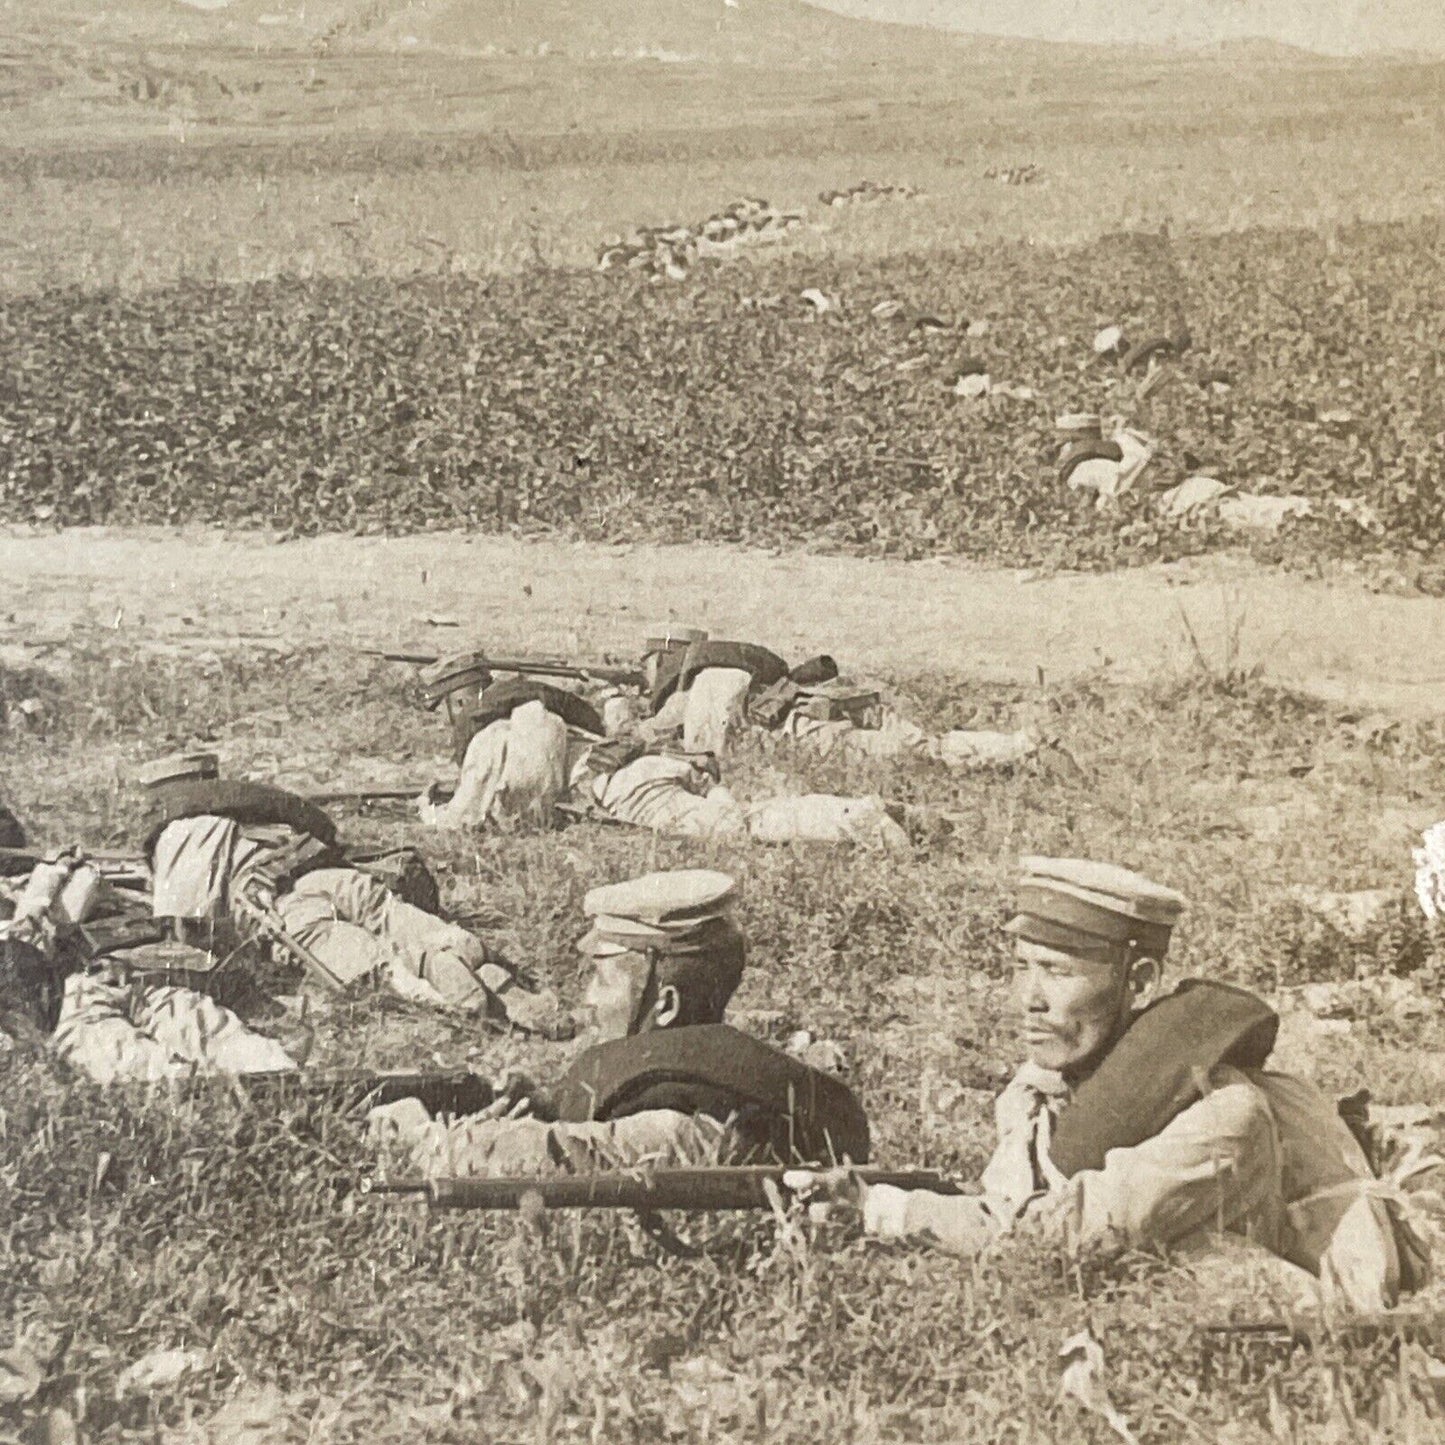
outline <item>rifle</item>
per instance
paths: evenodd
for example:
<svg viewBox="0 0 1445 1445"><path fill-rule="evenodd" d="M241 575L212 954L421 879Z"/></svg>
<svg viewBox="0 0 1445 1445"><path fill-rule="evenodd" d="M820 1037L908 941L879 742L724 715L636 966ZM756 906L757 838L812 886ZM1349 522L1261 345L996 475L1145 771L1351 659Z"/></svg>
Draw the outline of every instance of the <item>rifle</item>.
<svg viewBox="0 0 1445 1445"><path fill-rule="evenodd" d="M238 889L232 892L231 901L233 909L256 929L260 936L300 965L311 978L332 992L346 994L351 988L308 948L288 933L282 920L270 906Z"/></svg>
<svg viewBox="0 0 1445 1445"><path fill-rule="evenodd" d="M140 855L111 850L95 850L80 848L78 852L83 860L92 863L105 877L113 874L128 875L145 871L144 861ZM66 849L45 851L33 848L0 847L0 860L20 862L34 867L46 862L54 862L58 855L70 851Z"/></svg>
<svg viewBox="0 0 1445 1445"><path fill-rule="evenodd" d="M418 1098L430 1114L467 1115L477 1113L493 1102L494 1090L487 1080L466 1070L376 1072L361 1068L328 1069L262 1072L234 1076L234 1082L257 1102L275 1102L291 1096L318 1099L343 1112L387 1105L406 1098Z"/></svg>
<svg viewBox="0 0 1445 1445"><path fill-rule="evenodd" d="M1311 1352L1324 1342L1356 1350L1385 1347L1397 1356L1403 1345L1422 1346L1435 1356L1445 1335L1445 1316L1437 1309L1398 1310L1339 1317L1303 1315L1294 1319L1271 1319L1242 1322L1203 1323L1194 1328L1199 1344L1198 1379L1207 1389L1219 1375L1236 1376L1243 1370L1256 1380L1297 1352Z"/></svg>
<svg viewBox="0 0 1445 1445"><path fill-rule="evenodd" d="M543 1209L590 1208L693 1211L767 1210L771 1205L768 1185L783 1192L784 1165L627 1169L584 1175L417 1179L391 1182L362 1178L359 1188L363 1195L421 1196L433 1210L515 1211L530 1206L526 1201L539 1200ZM860 1169L850 1171L860 1182L951 1194L960 1193L956 1185L933 1171Z"/></svg>
<svg viewBox="0 0 1445 1445"><path fill-rule="evenodd" d="M411 802L426 790L422 786L410 789L368 789L304 794L306 801L319 805L332 805L355 804L361 806L374 802ZM640 827L608 814L594 806L558 802L553 807L557 813L572 821L591 822L614 827ZM447 802L452 795L449 790L442 788L437 791L437 802Z"/></svg>
<svg viewBox="0 0 1445 1445"><path fill-rule="evenodd" d="M591 662L575 663L543 658L490 658L478 656L477 666L491 671L527 675L561 677L583 681L597 681L642 687L645 683L644 675L638 668ZM412 653L364 647L363 655L378 657L384 660L422 666L430 665L440 660L437 654Z"/></svg>
<svg viewBox="0 0 1445 1445"><path fill-rule="evenodd" d="M347 804L365 804L373 802L413 802L425 789L424 785L411 788L379 789L360 789L307 793L302 795L306 801L319 806Z"/></svg>

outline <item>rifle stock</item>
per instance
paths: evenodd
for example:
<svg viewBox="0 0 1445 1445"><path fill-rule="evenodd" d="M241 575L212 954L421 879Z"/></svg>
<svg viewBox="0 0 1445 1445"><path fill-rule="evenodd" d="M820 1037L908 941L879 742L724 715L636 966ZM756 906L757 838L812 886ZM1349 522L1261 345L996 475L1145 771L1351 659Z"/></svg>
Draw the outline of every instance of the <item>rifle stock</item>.
<svg viewBox="0 0 1445 1445"><path fill-rule="evenodd" d="M619 1170L596 1174L529 1177L445 1178L399 1182L361 1181L361 1192L368 1195L399 1195L425 1198L432 1210L514 1211L526 1207L529 1200L539 1200L544 1209L592 1208L707 1212L770 1209L768 1183L784 1193L783 1177L789 1170L782 1166L718 1166ZM957 1186L933 1171L857 1168L848 1172L862 1183L957 1194Z"/></svg>

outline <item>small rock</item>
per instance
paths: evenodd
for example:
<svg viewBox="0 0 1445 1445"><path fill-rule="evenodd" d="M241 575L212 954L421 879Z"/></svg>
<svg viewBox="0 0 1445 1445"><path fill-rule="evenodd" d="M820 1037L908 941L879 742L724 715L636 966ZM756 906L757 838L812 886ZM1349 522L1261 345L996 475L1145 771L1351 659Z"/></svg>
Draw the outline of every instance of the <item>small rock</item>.
<svg viewBox="0 0 1445 1445"><path fill-rule="evenodd" d="M973 399L988 395L991 389L991 379L987 373L971 373L958 379L952 389L954 395L965 398Z"/></svg>
<svg viewBox="0 0 1445 1445"><path fill-rule="evenodd" d="M172 1348L153 1351L141 1357L120 1374L116 1384L117 1398L164 1389L176 1383L187 1373L204 1365L207 1358L206 1350Z"/></svg>
<svg viewBox="0 0 1445 1445"><path fill-rule="evenodd" d="M1299 996L1304 1005L1316 1018L1324 1020L1353 1020L1357 1015L1358 1000L1350 995L1343 986L1326 983L1304 985L1299 991Z"/></svg>
<svg viewBox="0 0 1445 1445"><path fill-rule="evenodd" d="M1097 332L1092 343L1092 348L1096 355L1103 356L1115 355L1122 351L1124 344L1124 333L1119 325L1110 325Z"/></svg>
<svg viewBox="0 0 1445 1445"><path fill-rule="evenodd" d="M805 1064L812 1068L826 1073L837 1074L845 1073L849 1066L848 1056L842 1045L833 1040L823 1039L812 1042L797 1052L797 1057Z"/></svg>
<svg viewBox="0 0 1445 1445"><path fill-rule="evenodd" d="M1306 910L1327 922L1344 934L1355 940L1363 939L1379 924L1399 896L1395 889L1385 888L1340 892L1296 886L1290 893Z"/></svg>
<svg viewBox="0 0 1445 1445"><path fill-rule="evenodd" d="M35 1396L44 1381L44 1368L34 1353L22 1344L0 1352L0 1405L16 1405L25 1403Z"/></svg>

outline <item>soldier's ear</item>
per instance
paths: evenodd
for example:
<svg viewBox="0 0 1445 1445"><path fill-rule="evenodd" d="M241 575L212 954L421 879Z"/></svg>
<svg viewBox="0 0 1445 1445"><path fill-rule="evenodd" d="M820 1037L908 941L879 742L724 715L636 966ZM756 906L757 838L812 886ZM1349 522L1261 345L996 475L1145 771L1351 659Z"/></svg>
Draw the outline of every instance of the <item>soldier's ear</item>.
<svg viewBox="0 0 1445 1445"><path fill-rule="evenodd" d="M1146 1007L1157 994L1162 978L1162 964L1160 960L1147 954L1134 959L1129 965L1128 986L1132 1004L1136 1008Z"/></svg>
<svg viewBox="0 0 1445 1445"><path fill-rule="evenodd" d="M653 1010L653 1027L664 1028L671 1026L679 1016L681 1011L681 997L678 989L672 985L665 985L659 990L657 1000Z"/></svg>

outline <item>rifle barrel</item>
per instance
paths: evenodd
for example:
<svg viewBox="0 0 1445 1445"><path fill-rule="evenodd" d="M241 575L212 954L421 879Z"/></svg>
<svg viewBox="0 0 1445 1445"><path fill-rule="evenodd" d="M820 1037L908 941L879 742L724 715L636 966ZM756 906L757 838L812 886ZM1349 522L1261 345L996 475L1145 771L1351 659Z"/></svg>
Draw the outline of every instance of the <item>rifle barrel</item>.
<svg viewBox="0 0 1445 1445"><path fill-rule="evenodd" d="M80 854L84 860L102 867L142 866L143 862L141 855L105 849L95 850L80 848ZM4 846L0 848L0 859L28 862L37 865L46 861L62 850Z"/></svg>
<svg viewBox="0 0 1445 1445"><path fill-rule="evenodd" d="M597 1208L696 1212L768 1209L770 1205L767 1182L782 1190L783 1166L723 1166L610 1171L596 1174L529 1177L447 1178L398 1182L363 1181L362 1193L424 1196L433 1210L517 1211L531 1198L547 1209ZM862 1182L944 1193L959 1192L951 1182L931 1171L895 1171L861 1168L851 1172Z"/></svg>
<svg viewBox="0 0 1445 1445"><path fill-rule="evenodd" d="M430 1112L463 1115L479 1112L492 1102L495 1093L489 1081L467 1070L385 1071L345 1068L282 1070L236 1076L242 1089L260 1099L293 1095L330 1099L344 1109L383 1106L405 1098L420 1099ZM371 1192L364 1180L362 1192Z"/></svg>
<svg viewBox="0 0 1445 1445"><path fill-rule="evenodd" d="M439 660L438 654L409 653L375 648L362 648L363 655L377 657L387 661L405 663L422 666L429 665Z"/></svg>

